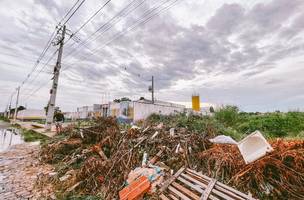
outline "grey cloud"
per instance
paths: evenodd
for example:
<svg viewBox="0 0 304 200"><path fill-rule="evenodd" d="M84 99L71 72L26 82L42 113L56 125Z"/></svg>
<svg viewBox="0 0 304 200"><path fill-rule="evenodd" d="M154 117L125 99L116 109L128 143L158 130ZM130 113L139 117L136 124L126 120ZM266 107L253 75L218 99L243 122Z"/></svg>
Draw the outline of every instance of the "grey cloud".
<svg viewBox="0 0 304 200"><path fill-rule="evenodd" d="M301 34L303 30L303 1L274 0L269 3L261 3L250 9L246 9L239 4L224 4L208 19L206 24L191 24L187 27L180 25L179 21L168 13L160 14L146 24L139 27L117 39L104 48L97 51L92 55L92 49L102 47L122 28L126 28L133 24L154 2L146 3L138 10L124 19L116 26L82 48L78 52L66 58L66 54L78 45L66 45L64 50L63 67L71 65L62 78L63 85L61 90L68 96L79 98L73 102L81 102L85 91L93 95L94 91L98 93L108 88L114 89L113 93L122 95L147 94L147 88L150 83L149 79L153 74L156 80L157 90L169 92L179 81L195 79L198 74L216 78L221 76L228 77L235 74L241 74L240 82L254 77L276 67L281 59L290 59L303 53L304 40ZM62 6L53 1L35 0L36 4L45 8L47 13L38 16L28 11L12 20L8 19L7 22L1 22L1 28L8 27L6 32L0 32L1 43L7 51L17 53L21 55L33 55L38 56L46 41L53 27L54 17L59 20L74 2L64 2ZM248 100L252 95L243 88L233 88L227 91L217 88L217 82L208 82L208 77L206 82L196 89L210 97L206 100L217 102L220 94L226 96L230 101L248 102L254 105L254 100ZM83 41L94 31L120 10L124 6L111 3L102 14L97 16L93 23L88 24L77 36ZM83 7L68 24L68 28L75 31L92 13L87 11L87 7ZM172 91L171 98L178 92L190 94L192 87L182 91ZM264 81L265 85L276 85L274 79ZM267 94L268 102L272 102L273 96ZM115 83L114 78L119 79L122 83ZM266 91L254 91L257 95ZM25 44L15 42L23 40ZM210 90L211 85L216 91ZM262 102L262 98L255 101ZM52 47L53 51L58 47ZM240 93L249 96L244 97ZM60 102L64 102L63 96ZM30 72L30 67L26 68Z"/></svg>

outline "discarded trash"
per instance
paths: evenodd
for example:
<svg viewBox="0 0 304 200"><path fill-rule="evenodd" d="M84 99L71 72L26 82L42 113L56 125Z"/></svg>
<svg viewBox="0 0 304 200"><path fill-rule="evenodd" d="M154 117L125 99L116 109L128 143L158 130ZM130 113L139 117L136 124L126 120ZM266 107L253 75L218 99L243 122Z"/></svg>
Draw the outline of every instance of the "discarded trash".
<svg viewBox="0 0 304 200"><path fill-rule="evenodd" d="M158 129L162 129L164 125L162 122L160 123L155 127Z"/></svg>
<svg viewBox="0 0 304 200"><path fill-rule="evenodd" d="M238 144L236 141L229 136L221 135L219 135L212 139L209 139L210 142L220 144Z"/></svg>
<svg viewBox="0 0 304 200"><path fill-rule="evenodd" d="M131 129L139 129L141 128L135 125L132 125Z"/></svg>
<svg viewBox="0 0 304 200"><path fill-rule="evenodd" d="M62 182L68 180L71 176L72 175L69 174L65 175L59 178L60 181Z"/></svg>
<svg viewBox="0 0 304 200"><path fill-rule="evenodd" d="M128 186L121 190L119 193L120 200L134 200L142 198L145 193L147 193L151 186L151 184L146 176L141 176L140 178L134 181Z"/></svg>
<svg viewBox="0 0 304 200"><path fill-rule="evenodd" d="M246 137L238 143L238 147L244 159L246 164L247 164L256 160L266 155L267 152L270 152L274 150L259 131L255 131Z"/></svg>
<svg viewBox="0 0 304 200"><path fill-rule="evenodd" d="M70 177L64 181L55 181L54 188L65 193L72 189L74 194L86 194L90 195L105 194L104 199L115 199L126 196L126 192L122 192L122 186L126 187L125 191L134 191L129 186L143 177L147 179L148 183L140 182L148 185L149 189L144 189L137 195L132 192L136 197L146 194L148 198L157 194L160 184L181 167L186 166L209 176L230 184L242 191L249 191L256 197L268 196L265 191L269 191L270 196L277 200L283 192L288 199L303 199L301 195L303 188L304 173L303 168L304 158L303 149L304 141L269 141L274 151L257 160L246 165L236 144L212 144L209 140L215 133L200 134L183 127L174 126L170 123L162 124L159 130L159 121L152 122L148 121L141 123L141 129L131 129L124 126L118 126L115 118L99 118L82 127L77 127L65 129L61 136L54 138L48 143L43 146L39 156L42 161L64 167L56 169L57 175L54 180L63 175L63 180L70 170L74 170ZM170 130L174 127L174 137L170 136ZM149 161L147 156L151 157Z"/></svg>
<svg viewBox="0 0 304 200"><path fill-rule="evenodd" d="M159 133L157 130L152 136L151 139L154 139Z"/></svg>
<svg viewBox="0 0 304 200"><path fill-rule="evenodd" d="M175 129L174 128L170 128L169 132L171 137L174 137L175 131Z"/></svg>
<svg viewBox="0 0 304 200"><path fill-rule="evenodd" d="M147 164L148 154L145 152L144 152L142 161L142 165L144 168Z"/></svg>

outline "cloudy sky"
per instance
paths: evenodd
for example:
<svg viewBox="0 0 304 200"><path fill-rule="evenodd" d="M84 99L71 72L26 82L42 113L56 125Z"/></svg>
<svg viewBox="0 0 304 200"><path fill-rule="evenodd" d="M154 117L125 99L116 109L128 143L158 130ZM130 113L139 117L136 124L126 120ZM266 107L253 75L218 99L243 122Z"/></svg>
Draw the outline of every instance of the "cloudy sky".
<svg viewBox="0 0 304 200"><path fill-rule="evenodd" d="M304 109L304 102L304 0L298 0L152 0L112 0L79 31L76 31L107 1L103 0L86 0L79 9L67 23L68 34L65 39L67 41L72 33L77 33L64 45L64 50L57 103L64 110L74 110L79 106L103 102L124 96L136 99L142 96L150 98L150 94L147 89L150 84L151 76L155 76L156 99L186 103L190 101L192 93L200 93L202 103L221 104L234 104L246 111L264 111ZM56 26L76 1L66 0L0 0L0 109L4 110L13 91L29 74ZM42 108L48 103L52 72L56 57L51 57L58 47L52 45L21 89L20 103L30 108Z"/></svg>

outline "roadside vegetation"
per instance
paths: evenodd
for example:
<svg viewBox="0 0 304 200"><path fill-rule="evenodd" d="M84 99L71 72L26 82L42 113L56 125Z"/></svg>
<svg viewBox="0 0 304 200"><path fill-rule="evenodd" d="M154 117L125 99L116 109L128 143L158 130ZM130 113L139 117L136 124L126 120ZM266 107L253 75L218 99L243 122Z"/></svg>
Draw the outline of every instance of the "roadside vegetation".
<svg viewBox="0 0 304 200"><path fill-rule="evenodd" d="M9 122L11 121L6 117L2 116L1 116L0 117L0 121Z"/></svg>
<svg viewBox="0 0 304 200"><path fill-rule="evenodd" d="M50 140L50 138L44 135L39 133L32 130L27 130L23 128L19 125L17 124L15 124L12 126L20 130L20 134L21 134L25 142L34 142L38 141L42 144L48 143L46 142Z"/></svg>
<svg viewBox="0 0 304 200"><path fill-rule="evenodd" d="M221 134L230 136L236 140L240 140L253 131L258 130L262 132L266 138L270 139L275 138L304 138L304 113L302 112L295 111L283 113L284 112L260 113L250 113L242 112L235 106L226 106L216 111L210 116L201 116L181 114L172 116L165 116L154 114L149 117L149 120L156 122L162 122L168 124L173 127L182 127L201 133L211 136L221 135Z"/></svg>
<svg viewBox="0 0 304 200"><path fill-rule="evenodd" d="M21 133L23 137L25 142L31 142L40 141L41 143L45 143L49 138L46 136L36 132L32 130L23 130L25 129L21 130Z"/></svg>

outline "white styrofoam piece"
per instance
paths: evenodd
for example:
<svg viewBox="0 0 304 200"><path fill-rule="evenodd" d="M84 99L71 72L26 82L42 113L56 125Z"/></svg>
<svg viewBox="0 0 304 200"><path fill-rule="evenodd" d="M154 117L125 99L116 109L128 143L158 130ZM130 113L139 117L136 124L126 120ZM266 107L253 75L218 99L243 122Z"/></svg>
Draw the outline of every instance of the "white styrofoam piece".
<svg viewBox="0 0 304 200"><path fill-rule="evenodd" d="M224 144L238 144L236 141L229 136L221 135L217 136L214 138L208 140L213 143Z"/></svg>
<svg viewBox="0 0 304 200"><path fill-rule="evenodd" d="M250 163L266 155L267 152L269 152L273 151L273 148L271 146L263 136L260 131L257 130L252 133L239 142L238 143L237 145L244 159L246 164Z"/></svg>

